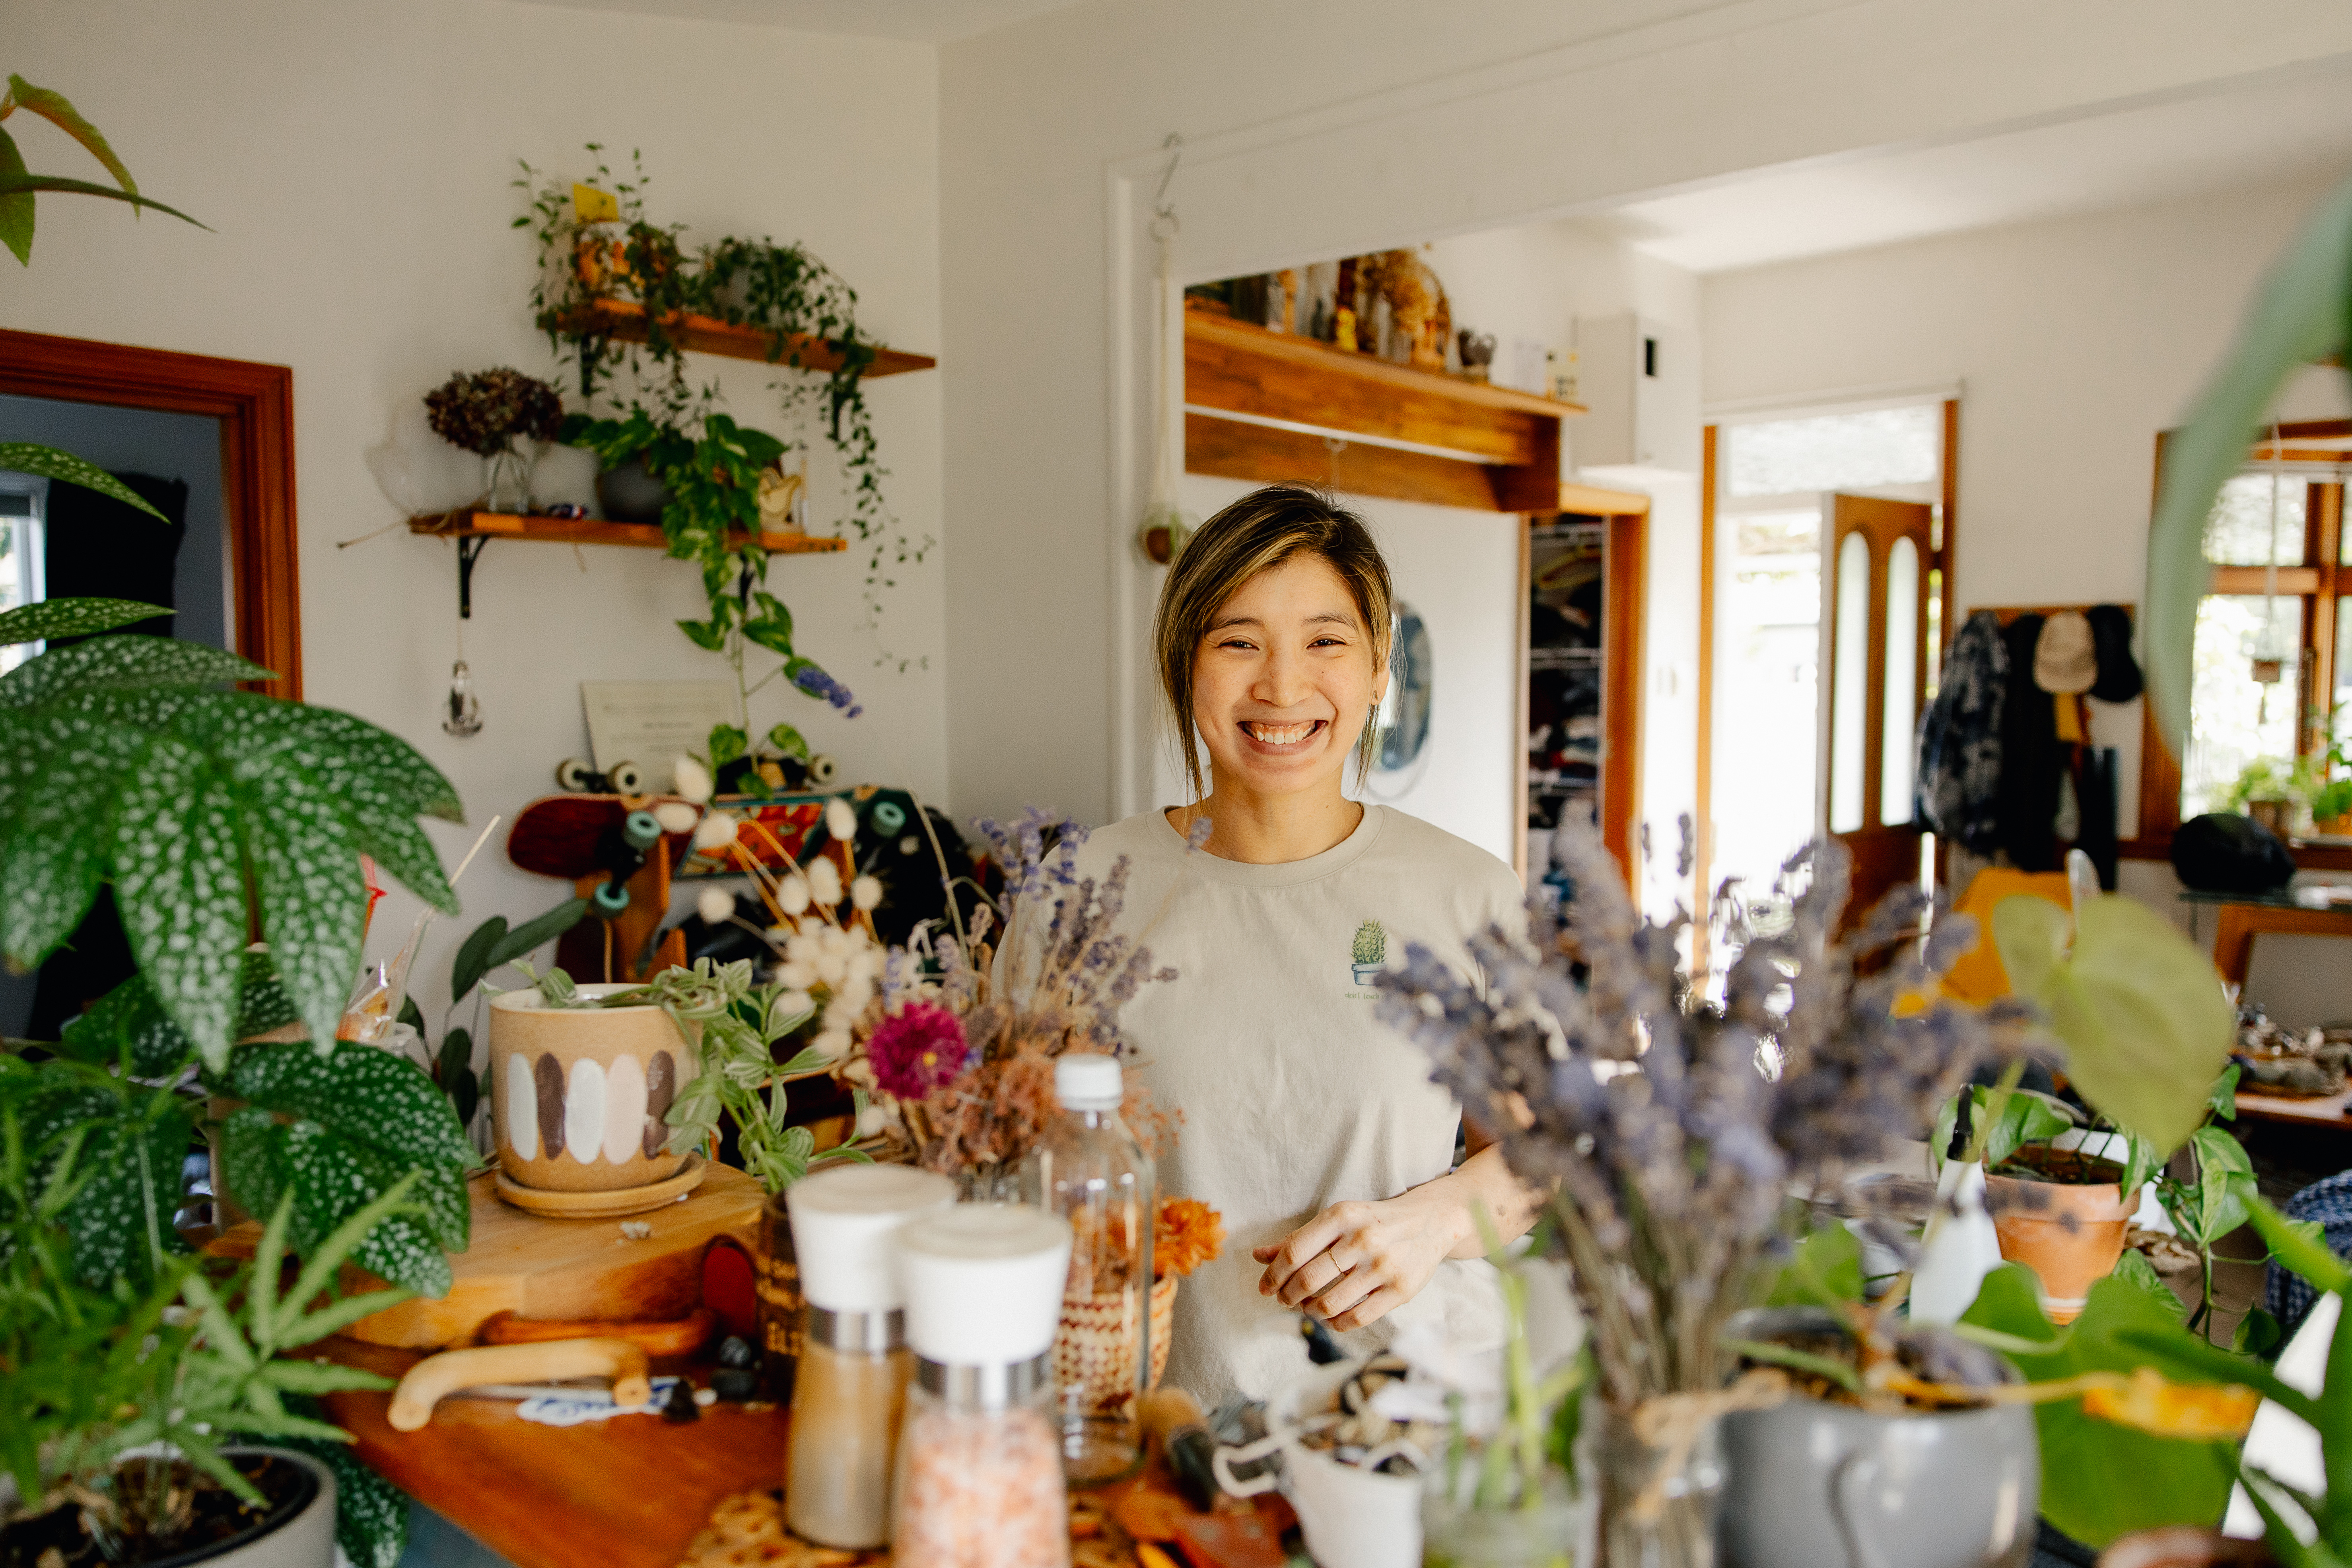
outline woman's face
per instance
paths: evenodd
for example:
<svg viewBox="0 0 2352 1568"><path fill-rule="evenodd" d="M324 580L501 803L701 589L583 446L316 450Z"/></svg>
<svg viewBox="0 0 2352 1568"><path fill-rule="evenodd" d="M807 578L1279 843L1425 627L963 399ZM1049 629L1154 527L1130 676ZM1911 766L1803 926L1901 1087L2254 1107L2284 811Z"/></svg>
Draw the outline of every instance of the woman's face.
<svg viewBox="0 0 2352 1568"><path fill-rule="evenodd" d="M1386 689L1387 670L1375 667L1373 640L1345 580L1322 556L1301 553L1250 580L1216 612L1193 657L1193 720L1211 754L1216 790L1241 789L1278 795L1339 784L1339 776L1372 709Z"/></svg>

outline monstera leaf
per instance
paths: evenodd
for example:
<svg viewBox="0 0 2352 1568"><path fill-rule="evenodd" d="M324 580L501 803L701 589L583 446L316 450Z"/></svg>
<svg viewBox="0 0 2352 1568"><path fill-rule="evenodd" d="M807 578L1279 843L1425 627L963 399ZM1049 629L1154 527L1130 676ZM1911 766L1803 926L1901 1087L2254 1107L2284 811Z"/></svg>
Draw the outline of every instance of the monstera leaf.
<svg viewBox="0 0 2352 1568"><path fill-rule="evenodd" d="M2206 1120L2210 1087L2225 1063L2234 1038L2234 1016L2210 959L2165 918L2127 896L2105 895L2084 900L2074 913L2070 952L2068 912L2042 900L2016 896L1996 906L1992 921L1996 944L2017 992L2040 1003L2066 1050L2068 1076L2086 1101L2115 1122L2147 1140L2164 1155L2178 1148Z"/></svg>
<svg viewBox="0 0 2352 1568"><path fill-rule="evenodd" d="M284 990L321 1049L332 1040L361 952L366 899L357 858L363 852L426 902L453 913L457 904L415 819L421 813L457 819L459 804L445 778L405 742L350 715L200 683L261 678L268 673L221 651L163 637L104 637L45 653L0 679L0 952L29 968L70 936L103 882L112 882L133 956L161 1005L215 1071L226 1065L238 1008L239 962L254 916L276 957Z"/></svg>

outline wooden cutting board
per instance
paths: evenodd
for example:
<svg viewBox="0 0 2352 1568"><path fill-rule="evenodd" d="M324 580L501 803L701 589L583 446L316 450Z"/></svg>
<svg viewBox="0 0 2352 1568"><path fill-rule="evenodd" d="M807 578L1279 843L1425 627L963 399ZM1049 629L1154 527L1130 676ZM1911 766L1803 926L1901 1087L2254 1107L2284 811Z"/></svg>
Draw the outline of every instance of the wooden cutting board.
<svg viewBox="0 0 2352 1568"><path fill-rule="evenodd" d="M473 1342L483 1321L501 1311L539 1320L677 1320L700 1305L702 1257L711 1240L725 1234L753 1248L765 1194L756 1181L740 1170L714 1165L695 1193L662 1208L615 1219L561 1219L528 1215L497 1197L490 1171L480 1172L467 1184L472 1208L470 1247L450 1258L454 1284L439 1300L416 1298L358 1321L344 1333L367 1343L412 1349L437 1349ZM259 1231L248 1224L221 1237L217 1250L248 1257ZM345 1289L375 1288L380 1282L347 1268ZM642 1238L624 1232L623 1226L647 1227Z"/></svg>

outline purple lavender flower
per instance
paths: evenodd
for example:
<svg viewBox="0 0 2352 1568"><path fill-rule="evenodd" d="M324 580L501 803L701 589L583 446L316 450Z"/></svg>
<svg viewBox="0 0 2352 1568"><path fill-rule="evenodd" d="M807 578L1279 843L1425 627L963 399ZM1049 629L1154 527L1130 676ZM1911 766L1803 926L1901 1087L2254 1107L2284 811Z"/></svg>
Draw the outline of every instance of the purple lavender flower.
<svg viewBox="0 0 2352 1568"><path fill-rule="evenodd" d="M1433 1075L1499 1142L1511 1170L1536 1191L1553 1193L1558 1240L1570 1258L1612 1400L1628 1406L1653 1394L1716 1386L1720 1328L1780 1245L1791 1184L1834 1194L1846 1169L1881 1156L1895 1140L1918 1136L1990 1045L1986 1017L1946 1005L1896 1014L1897 999L1924 993L1968 942L1964 931L1937 929L1919 942L1928 906L1914 889L1892 894L1852 938L1835 940L1849 889L1845 851L1832 839L1802 849L1784 865L1770 895L1786 923L1770 932L1741 931L1720 1003L1709 1001L1680 967L1675 949L1687 916L1650 923L1633 909L1613 862L1590 827L1557 834L1554 858L1572 894L1563 905L1539 884L1523 931L1494 928L1468 943L1485 984L1475 987L1420 943L1408 948L1404 967L1380 976L1381 1017L1430 1051Z"/></svg>
<svg viewBox="0 0 2352 1568"><path fill-rule="evenodd" d="M794 685L808 695L826 700L850 719L862 715L862 709L849 690L836 679L814 663L803 662L790 678Z"/></svg>
<svg viewBox="0 0 2352 1568"><path fill-rule="evenodd" d="M952 1081L966 1068L971 1051L962 1024L950 1009L930 1002L914 1002L878 1023L868 1041L867 1051L877 1088L899 1100L921 1100Z"/></svg>

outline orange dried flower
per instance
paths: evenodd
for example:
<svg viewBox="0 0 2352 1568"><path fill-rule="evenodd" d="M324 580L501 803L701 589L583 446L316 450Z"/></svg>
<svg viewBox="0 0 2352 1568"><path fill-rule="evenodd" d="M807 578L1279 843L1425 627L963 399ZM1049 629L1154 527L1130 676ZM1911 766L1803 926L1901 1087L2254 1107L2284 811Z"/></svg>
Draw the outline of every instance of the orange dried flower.
<svg viewBox="0 0 2352 1568"><path fill-rule="evenodd" d="M2262 1397L2254 1390L2240 1385L2182 1384L2171 1383L2149 1366L2136 1367L2121 1387L2090 1387L2082 1394L2084 1414L2167 1437L2235 1441L2242 1438L2252 1424Z"/></svg>
<svg viewBox="0 0 2352 1568"><path fill-rule="evenodd" d="M1153 1261L1157 1276L1187 1276L1202 1264L1219 1257L1225 1236L1221 1215L1204 1204L1189 1198L1169 1197L1161 1201L1154 1227Z"/></svg>

